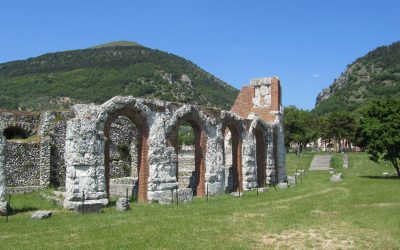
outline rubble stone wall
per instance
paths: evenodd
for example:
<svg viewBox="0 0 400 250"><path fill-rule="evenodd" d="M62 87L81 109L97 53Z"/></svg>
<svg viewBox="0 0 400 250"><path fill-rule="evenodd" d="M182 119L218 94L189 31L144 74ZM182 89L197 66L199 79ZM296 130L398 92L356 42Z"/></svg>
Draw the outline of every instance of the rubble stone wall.
<svg viewBox="0 0 400 250"><path fill-rule="evenodd" d="M12 141L13 140L7 142L5 157L5 170L7 178L7 182L8 186L12 187L25 186L40 186L40 142L30 142L28 143Z"/></svg>

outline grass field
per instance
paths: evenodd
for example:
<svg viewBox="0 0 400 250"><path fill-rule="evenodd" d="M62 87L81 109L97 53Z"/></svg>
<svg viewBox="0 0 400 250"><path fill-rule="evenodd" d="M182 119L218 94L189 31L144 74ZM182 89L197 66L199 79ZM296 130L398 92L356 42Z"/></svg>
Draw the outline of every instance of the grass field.
<svg viewBox="0 0 400 250"><path fill-rule="evenodd" d="M381 177L383 172L394 173L394 168L383 163L379 165L369 161L367 154L350 154L349 161L350 169L341 169L341 155L335 155L333 162L338 171L344 173L344 181L335 184L329 182L330 173L324 172L307 172L301 184L285 190L271 190L265 193L248 192L244 197L238 198L225 195L211 198L208 202L202 197L187 205L160 205L156 204L142 205L134 204L132 209L125 213L118 213L112 208L107 208L100 214L89 214L83 215L63 210L41 198L39 194L32 194L12 197L12 206L18 210L17 214L10 217L7 224L4 218L0 218L0 249L47 249L51 248L102 249L140 249L144 248L157 249L262 249L310 248L327 249L349 248L364 249L400 249L400 180ZM292 174L297 169L306 169L313 158L313 154L304 154L299 157L289 154L287 158L288 173ZM53 218L41 221L34 221L29 218L35 208L55 210Z"/></svg>

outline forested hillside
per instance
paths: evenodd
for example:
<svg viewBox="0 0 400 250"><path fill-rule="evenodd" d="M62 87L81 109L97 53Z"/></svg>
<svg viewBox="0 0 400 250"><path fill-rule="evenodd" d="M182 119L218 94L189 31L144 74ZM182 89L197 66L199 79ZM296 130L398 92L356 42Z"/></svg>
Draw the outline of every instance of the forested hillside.
<svg viewBox="0 0 400 250"><path fill-rule="evenodd" d="M341 110L348 111L356 111L361 109L366 105L376 99L389 97L400 98L400 42L396 42L389 46L385 46L375 49L348 66L344 73L337 79L333 83L330 87L324 90L318 95L314 112L318 114L323 114L329 112Z"/></svg>
<svg viewBox="0 0 400 250"><path fill-rule="evenodd" d="M101 103L117 95L132 95L137 97L158 98L162 100L192 103L207 106L230 109L239 91L203 70L191 62L178 56L157 50L147 48L135 43L123 42L117 42L94 47L89 49L76 50L45 54L34 58L0 64L0 108L3 109L36 111L50 109L65 109L76 103Z"/></svg>

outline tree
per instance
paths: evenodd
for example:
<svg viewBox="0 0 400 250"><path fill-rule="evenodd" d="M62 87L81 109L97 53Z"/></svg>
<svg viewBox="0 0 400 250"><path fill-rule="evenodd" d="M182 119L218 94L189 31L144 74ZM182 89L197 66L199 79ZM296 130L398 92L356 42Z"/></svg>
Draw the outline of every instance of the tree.
<svg viewBox="0 0 400 250"><path fill-rule="evenodd" d="M365 148L370 155L370 159L377 162L382 158L387 161L391 162L397 172L397 176L400 180L399 160L400 156L400 101L392 99L387 99L383 101L379 100L373 103L362 114L360 120L360 124L357 130L356 136L358 145Z"/></svg>
<svg viewBox="0 0 400 250"><path fill-rule="evenodd" d="M285 107L284 112L284 120L285 138L285 142L287 149L291 143L296 143L298 146L298 152L302 152L303 147L308 143L316 139L316 135L314 127L313 128L314 122L314 118L312 114L308 111L296 108L295 106L288 106L290 107Z"/></svg>
<svg viewBox="0 0 400 250"><path fill-rule="evenodd" d="M345 111L338 111L334 112L328 114L324 121L322 131L321 133L323 138L330 140L332 139L339 143L339 151L342 152L342 145L341 140L345 139L352 142L357 128L356 123L355 115L349 112Z"/></svg>

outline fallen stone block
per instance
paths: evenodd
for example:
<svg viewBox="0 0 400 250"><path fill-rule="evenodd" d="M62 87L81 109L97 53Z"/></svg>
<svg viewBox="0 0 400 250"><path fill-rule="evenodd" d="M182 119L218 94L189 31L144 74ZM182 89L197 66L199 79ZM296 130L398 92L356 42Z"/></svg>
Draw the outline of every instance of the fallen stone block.
<svg viewBox="0 0 400 250"><path fill-rule="evenodd" d="M334 183L341 182L343 178L343 177L342 173L337 173L339 174L333 175L330 179L330 181Z"/></svg>
<svg viewBox="0 0 400 250"><path fill-rule="evenodd" d="M10 210L10 207L9 207L7 202L3 201L0 201L0 216L6 216Z"/></svg>
<svg viewBox="0 0 400 250"><path fill-rule="evenodd" d="M191 202L193 199L193 190L190 188L181 188L179 189L178 190L178 202L180 203L184 203ZM174 195L173 202L176 202L176 188L174 191Z"/></svg>
<svg viewBox="0 0 400 250"><path fill-rule="evenodd" d="M82 213L97 213L101 212L102 207L103 209L104 204L100 202L92 201L85 201L85 203L84 204L80 203L76 204L74 208L75 213L76 212Z"/></svg>
<svg viewBox="0 0 400 250"><path fill-rule="evenodd" d="M52 217L52 211L44 211L38 210L40 211L36 211L31 217L31 219L38 219L38 220L50 218Z"/></svg>
<svg viewBox="0 0 400 250"><path fill-rule="evenodd" d="M266 187L260 187L262 188L258 188L258 192L266 192L270 190Z"/></svg>
<svg viewBox="0 0 400 250"><path fill-rule="evenodd" d="M300 173L301 175L305 175L305 170L303 169L301 170L297 170L297 173Z"/></svg>
<svg viewBox="0 0 400 250"><path fill-rule="evenodd" d="M291 186L296 184L296 177L294 176L287 176L288 184L289 185Z"/></svg>
<svg viewBox="0 0 400 250"><path fill-rule="evenodd" d="M243 192L238 193L240 192L231 192L231 196L236 197L241 197L245 195Z"/></svg>
<svg viewBox="0 0 400 250"><path fill-rule="evenodd" d="M278 188L283 189L287 189L288 187L288 183L287 183L281 182L283 183L278 183L278 186L277 184Z"/></svg>
<svg viewBox="0 0 400 250"><path fill-rule="evenodd" d="M125 197L121 197L123 198L119 198L116 203L116 210L119 211L126 211L130 208L130 204L128 199Z"/></svg>

